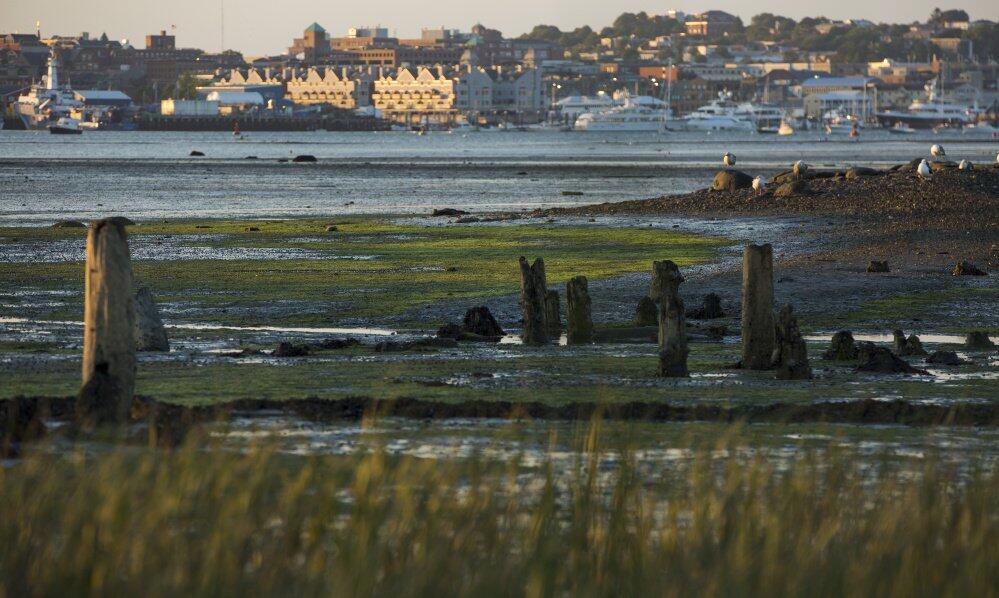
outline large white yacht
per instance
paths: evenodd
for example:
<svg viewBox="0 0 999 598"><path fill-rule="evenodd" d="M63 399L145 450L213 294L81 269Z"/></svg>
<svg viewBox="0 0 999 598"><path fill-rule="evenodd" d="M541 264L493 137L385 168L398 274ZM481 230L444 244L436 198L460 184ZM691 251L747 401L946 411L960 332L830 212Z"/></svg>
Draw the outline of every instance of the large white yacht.
<svg viewBox="0 0 999 598"><path fill-rule="evenodd" d="M682 129L690 131L740 131L751 132L756 130L756 125L745 111L740 113L738 104L732 101L730 92L723 91L718 94L719 98L678 120L677 123Z"/></svg>
<svg viewBox="0 0 999 598"><path fill-rule="evenodd" d="M735 117L741 120L749 120L753 124L756 131L761 132L778 132L781 124L785 119L785 113L783 109L774 104L745 102L737 106L735 110Z"/></svg>
<svg viewBox="0 0 999 598"><path fill-rule="evenodd" d="M32 85L28 92L18 98L16 108L18 115L28 130L46 129L61 118L68 117L71 109L82 107L82 103L74 98L73 92L68 85L60 88L58 71L60 64L58 56L53 48L49 57L47 67L47 73L40 84Z"/></svg>
<svg viewBox="0 0 999 598"><path fill-rule="evenodd" d="M650 96L630 96L626 94L614 97L617 105L612 108L586 112L580 115L575 121L574 129L578 131L627 132L663 132L670 117L670 112L667 108L666 102Z"/></svg>
<svg viewBox="0 0 999 598"><path fill-rule="evenodd" d="M942 126L963 126L975 121L975 113L967 107L947 102L939 98L937 88L938 82L936 78L925 86L927 97L925 101L918 99L912 102L906 111L891 111L877 112L876 117L883 126L891 127L899 123L917 129L930 129Z"/></svg>

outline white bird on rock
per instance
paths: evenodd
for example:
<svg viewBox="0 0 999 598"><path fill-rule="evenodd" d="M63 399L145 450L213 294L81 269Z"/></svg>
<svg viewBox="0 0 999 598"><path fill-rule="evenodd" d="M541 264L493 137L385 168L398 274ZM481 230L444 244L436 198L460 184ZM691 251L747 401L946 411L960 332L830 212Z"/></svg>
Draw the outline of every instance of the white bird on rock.
<svg viewBox="0 0 999 598"><path fill-rule="evenodd" d="M798 160L793 164L792 171L795 177L799 177L803 175L808 169L808 165L803 162L802 160Z"/></svg>
<svg viewBox="0 0 999 598"><path fill-rule="evenodd" d="M767 183L766 177L761 176L757 176L752 183L752 187L758 195L762 193Z"/></svg>
<svg viewBox="0 0 999 598"><path fill-rule="evenodd" d="M941 145L937 144L933 144L930 149L930 154L934 157L946 156L944 149Z"/></svg>
<svg viewBox="0 0 999 598"><path fill-rule="evenodd" d="M736 162L736 156L730 152L726 152L723 157L723 163L726 167L730 167L735 166Z"/></svg>
<svg viewBox="0 0 999 598"><path fill-rule="evenodd" d="M920 177L928 180L932 178L932 175L928 164L926 160L922 159L917 168L917 172Z"/></svg>
<svg viewBox="0 0 999 598"><path fill-rule="evenodd" d="M967 160L965 159L966 160L961 160L961 161L958 166L959 170L972 170L973 168L973 164Z"/></svg>

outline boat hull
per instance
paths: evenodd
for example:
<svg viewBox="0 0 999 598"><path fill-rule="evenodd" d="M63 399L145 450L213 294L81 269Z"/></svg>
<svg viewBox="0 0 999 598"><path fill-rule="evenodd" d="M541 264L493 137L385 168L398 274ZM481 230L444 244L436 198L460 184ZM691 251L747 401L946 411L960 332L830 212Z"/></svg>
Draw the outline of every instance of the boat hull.
<svg viewBox="0 0 999 598"><path fill-rule="evenodd" d="M878 113L876 117L880 125L884 127L893 127L899 123L914 129L932 129L941 126L963 126L969 123L969 119L934 117L927 117L912 115L901 113Z"/></svg>
<svg viewBox="0 0 999 598"><path fill-rule="evenodd" d="M83 133L82 129L78 129L69 128L58 126L53 125L48 129L51 134L62 135L78 135Z"/></svg>

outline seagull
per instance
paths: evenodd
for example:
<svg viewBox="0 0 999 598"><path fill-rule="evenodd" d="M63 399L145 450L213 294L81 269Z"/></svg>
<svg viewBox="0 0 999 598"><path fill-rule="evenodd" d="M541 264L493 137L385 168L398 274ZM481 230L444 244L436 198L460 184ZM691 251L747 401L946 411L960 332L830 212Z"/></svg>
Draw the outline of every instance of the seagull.
<svg viewBox="0 0 999 598"><path fill-rule="evenodd" d="M757 194L762 194L763 190L767 183L766 177L761 176L757 176L752 183L752 187Z"/></svg>
<svg viewBox="0 0 999 598"><path fill-rule="evenodd" d="M728 167L733 167L736 163L736 156L730 152L726 152L723 157L723 164ZM996 158L999 159L999 157Z"/></svg>
<svg viewBox="0 0 999 598"><path fill-rule="evenodd" d="M792 170L795 177L799 177L805 173L808 169L808 165L801 160L799 160L794 163Z"/></svg>
<svg viewBox="0 0 999 598"><path fill-rule="evenodd" d="M934 157L946 156L944 149L941 145L937 144L933 144L930 149L930 154Z"/></svg>
<svg viewBox="0 0 999 598"><path fill-rule="evenodd" d="M961 161L958 166L959 170L972 170L973 168L973 164L967 160L961 160Z"/></svg>
<svg viewBox="0 0 999 598"><path fill-rule="evenodd" d="M928 180L932 178L932 175L930 169L926 160L922 159L917 168L917 172L920 177Z"/></svg>

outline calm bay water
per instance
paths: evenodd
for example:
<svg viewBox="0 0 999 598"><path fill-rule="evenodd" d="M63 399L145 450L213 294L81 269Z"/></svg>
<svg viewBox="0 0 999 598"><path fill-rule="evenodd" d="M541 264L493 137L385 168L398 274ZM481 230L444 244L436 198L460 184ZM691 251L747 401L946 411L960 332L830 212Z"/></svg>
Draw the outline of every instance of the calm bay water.
<svg viewBox="0 0 999 598"><path fill-rule="evenodd" d="M109 214L126 214L136 220L177 217L268 217L365 213L422 213L445 206L476 210L511 210L643 198L707 187L726 150L738 155L738 167L754 174L772 175L800 158L816 166L891 165L927 154L930 143L944 143L952 159L994 162L999 141L953 134L898 137L881 131L864 131L859 141L807 132L790 137L688 133L666 135L534 132L433 133L423 136L404 133L346 133L332 132L248 133L240 140L225 132L88 132L80 136L53 136L43 132L0 131L0 224L37 225L65 218L89 219ZM318 157L316 164L282 162L302 153ZM203 151L205 157L190 157L191 150Z"/></svg>

